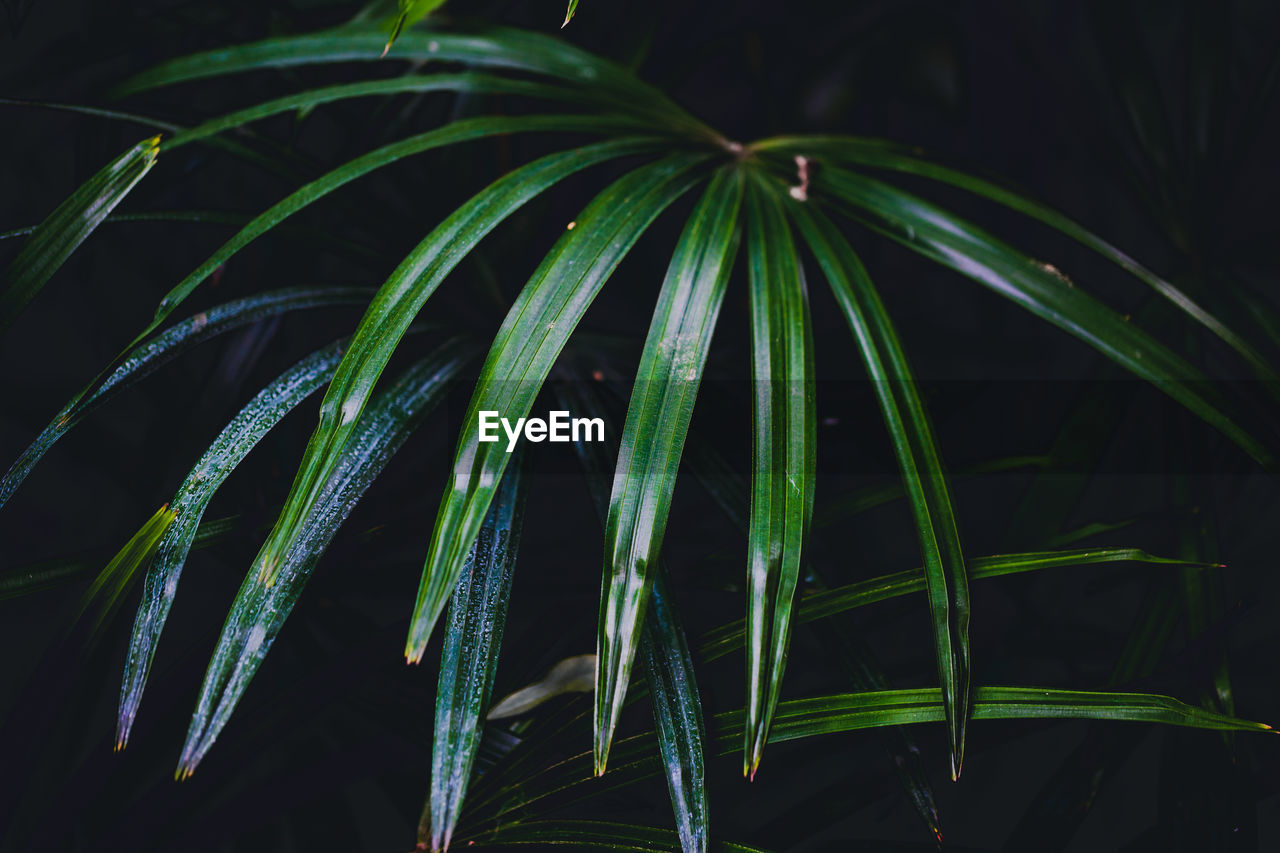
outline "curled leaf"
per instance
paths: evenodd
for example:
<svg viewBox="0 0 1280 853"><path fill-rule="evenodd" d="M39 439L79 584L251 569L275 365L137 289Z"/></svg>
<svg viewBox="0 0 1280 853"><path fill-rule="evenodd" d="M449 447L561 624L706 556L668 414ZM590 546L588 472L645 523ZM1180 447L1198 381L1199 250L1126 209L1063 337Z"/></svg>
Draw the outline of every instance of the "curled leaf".
<svg viewBox="0 0 1280 853"><path fill-rule="evenodd" d="M544 679L508 694L489 711L486 719L495 720L518 716L528 712L549 699L562 694L574 692L591 692L595 687L596 654L585 654L567 658L557 663Z"/></svg>

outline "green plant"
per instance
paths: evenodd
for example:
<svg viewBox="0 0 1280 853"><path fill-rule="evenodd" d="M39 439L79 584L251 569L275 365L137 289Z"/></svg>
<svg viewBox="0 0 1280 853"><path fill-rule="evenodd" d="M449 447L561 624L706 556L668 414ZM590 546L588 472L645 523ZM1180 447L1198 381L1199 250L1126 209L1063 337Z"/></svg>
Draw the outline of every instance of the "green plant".
<svg viewBox="0 0 1280 853"><path fill-rule="evenodd" d="M122 83L118 95L263 70L377 61L401 75L311 88L142 141L106 166L33 231L9 269L0 322L7 325L127 195L184 145L220 144L233 155L287 171L293 163L223 137L262 119L354 99L436 91L497 94L573 111L470 117L384 145L313 178L252 219L169 292L135 338L56 418L0 482L0 505L10 498L48 447L107 396L197 341L252 319L317 305L369 300L353 337L310 355L256 396L222 433L161 513L110 564L94 588L112 584L112 602L145 569L118 717L117 746L127 743L183 564L213 491L268 429L323 384L321 412L284 503L240 588L205 677L178 771L188 777L210 750L334 534L362 493L477 348L453 341L376 395L382 375L429 298L493 230L550 189L592 168L610 166L620 173L580 211L518 293L479 368L426 554L404 654L420 663L437 622L453 600L437 698L433 783L419 839L437 850L461 840L499 844L541 840L631 850L674 843L663 831L646 827L529 820L546 797L587 797L591 775L626 783L664 768L684 849L706 849L709 838L703 755L742 749L744 775L755 776L768 743L919 722L944 722L953 779L960 775L969 720L1058 717L1146 721L1225 731L1265 730L1224 708L1195 707L1161 695L972 685L969 582L985 577L1118 560L1199 572L1213 564L1202 558L1165 559L1131 549L1037 551L986 558L965 555L938 441L897 331L843 225L858 224L999 294L1079 339L1213 427L1269 472L1275 464L1269 442L1243 423L1239 405L1198 367L1058 270L894 182L904 177L950 185L1040 222L1150 285L1183 321L1222 340L1274 396L1280 381L1264 356L1187 294L1078 224L1008 187L955 170L899 144L864 138L786 136L745 143L728 140L621 67L554 39L508 29L408 28L389 39L382 25L356 24L174 59ZM661 285L622 424L616 463L579 444L605 528L591 751L547 767L564 722L551 715L524 732L522 744L468 787L493 684L519 526L519 467L501 444L480 443L475 426L481 410L526 418L592 301L650 226L684 198L693 201ZM173 312L251 242L274 235L290 217L348 183L432 149L525 133L599 140L551 152L502 174L429 231L372 295L355 289L286 290L219 306L160 331ZM809 289L825 281L850 329L885 423L918 542L922 568L828 589L806 562L805 545L813 522L817 420ZM660 557L681 460L700 480L731 493L716 496L745 528L748 552L745 619L703 638L702 661L746 647L745 709L712 715L707 733L688 648ZM890 689L878 668L867 663L856 692L783 700L782 685L793 624L824 622L859 605L921 591L928 600L938 688ZM707 475L722 464L710 447L684 452L713 334L740 262L749 302L752 397L751 481ZM655 734L614 739L623 708L642 692L631 676L639 653L654 710ZM939 833L928 780L908 767L903 779L921 816ZM569 407L610 418L609 403L579 390ZM492 644L473 659L461 654L470 634ZM434 73L436 62L466 65L467 72ZM799 597L802 577L816 588Z"/></svg>

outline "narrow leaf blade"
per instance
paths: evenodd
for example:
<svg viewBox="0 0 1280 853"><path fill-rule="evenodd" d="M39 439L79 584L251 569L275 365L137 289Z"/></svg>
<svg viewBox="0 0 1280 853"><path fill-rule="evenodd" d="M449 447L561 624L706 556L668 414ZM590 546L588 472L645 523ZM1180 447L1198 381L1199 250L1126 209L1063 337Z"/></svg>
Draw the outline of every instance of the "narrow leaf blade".
<svg viewBox="0 0 1280 853"><path fill-rule="evenodd" d="M723 139L672 102L657 89L641 81L624 67L553 37L524 30L493 27L473 28L466 32L434 28L402 32L386 57L387 33L375 25L357 24L307 34L269 39L169 60L123 82L114 94L127 95L162 86L250 71L342 62L379 61L458 62L471 67L515 71L549 77L577 87L595 88L614 107L648 115L661 125L722 145Z"/></svg>
<svg viewBox="0 0 1280 853"><path fill-rule="evenodd" d="M742 176L728 167L717 174L693 211L677 245L660 293L637 372L615 470L605 531L604 562L597 640L598 657L595 730L596 772L604 773L609 745L624 701L652 580L648 569L658 561L683 447L738 241L738 215L742 193Z"/></svg>
<svg viewBox="0 0 1280 853"><path fill-rule="evenodd" d="M450 605L438 679L430 793L419 834L419 843L429 842L432 851L447 851L464 801L483 730L485 717L496 674L521 529L525 487L518 460L504 475L467 560Z"/></svg>
<svg viewBox="0 0 1280 853"><path fill-rule="evenodd" d="M701 701L694 676L693 663L664 573L659 573L654 581L641 650L650 690L659 747L666 771L667 782L682 849L687 853L707 850L709 838L709 805L705 782L703 747L704 734Z"/></svg>
<svg viewBox="0 0 1280 853"><path fill-rule="evenodd" d="M261 578L262 551L249 570L229 614L208 669L183 748L177 774L182 779L191 774L219 735L298 599L315 566L340 525L412 431L443 396L445 388L470 357L470 348L455 340L412 367L373 400L309 516L304 534L281 565L276 583L266 586Z"/></svg>
<svg viewBox="0 0 1280 853"><path fill-rule="evenodd" d="M807 295L803 275L782 207L770 188L752 182L747 193L747 242L753 357L753 472L748 541L747 661L747 722L745 731L744 776L753 776L760 762L777 702L790 639L792 607L813 504L815 431L813 352Z"/></svg>
<svg viewBox="0 0 1280 853"><path fill-rule="evenodd" d="M892 323L862 263L842 235L826 217L798 203L792 206L792 215L823 270L853 332L874 387L909 498L924 563L940 683L946 705L952 775L957 778L962 767L968 706L970 670L968 581L949 489L928 416Z"/></svg>
<svg viewBox="0 0 1280 853"><path fill-rule="evenodd" d="M651 222L699 178L694 168L706 158L700 154L676 154L633 170L600 193L576 219L577 227L565 233L522 290L491 347L464 419L452 477L439 509L415 605L405 654L409 662L419 661L431 631L460 572L465 553L476 534L497 483L510 458L501 441L479 442L478 416L481 411L497 412L512 422L527 416L557 356L600 288Z"/></svg>
<svg viewBox="0 0 1280 853"><path fill-rule="evenodd" d="M119 605L121 598L137 579L138 571L150 561L164 534L174 522L175 514L172 508L166 503L127 542L89 586L82 597L79 610L80 618L96 601L98 610L90 630L91 637L96 637L107 620Z"/></svg>
<svg viewBox="0 0 1280 853"><path fill-rule="evenodd" d="M133 629L123 676L117 721L116 750L124 748L136 717L154 655L176 593L186 558L194 542L205 511L218 488L268 431L296 406L331 378L343 351L343 342L336 342L303 359L261 390L223 429L178 488L169 505L175 517L156 547L156 556L147 573Z"/></svg>
<svg viewBox="0 0 1280 853"><path fill-rule="evenodd" d="M263 570L270 579L303 531L303 523L336 462L371 391L414 317L443 280L483 237L532 198L574 173L614 158L646 152L654 145L651 139L620 139L549 155L512 171L473 197L428 234L402 262L375 295L322 402L320 421L306 448L287 501L264 548ZM433 622L456 583L456 574L484 515L482 511L451 567L450 582L438 588ZM475 423L474 411L464 423Z"/></svg>
<svg viewBox="0 0 1280 853"><path fill-rule="evenodd" d="M524 132L605 132L616 129L617 125L603 119L578 116L522 116L518 117L482 117L463 120L383 146L353 159L298 188L249 222L163 297L152 321L139 337L148 334L199 286L242 249L300 211L349 183L406 158L438 148L497 135Z"/></svg>
<svg viewBox="0 0 1280 853"><path fill-rule="evenodd" d="M1028 687L979 687L974 690L973 720L1050 719L1080 719L1106 721L1151 722L1222 731L1271 731L1271 726L1236 718L1186 704L1170 697L1151 694L1081 691ZM789 702L780 711L774 733L775 742L877 726L940 721L945 717L940 689L935 688L843 694Z"/></svg>
<svg viewBox="0 0 1280 853"><path fill-rule="evenodd" d="M1257 374L1273 386L1280 383L1275 371L1251 344L1193 300L1190 296L1107 241L1056 210L1009 186L928 159L910 147L884 140L854 137L819 136L815 137L781 137L762 141L752 147L762 150L776 150L843 163L896 171L945 183L973 193L1038 221L1086 247L1140 280L1226 343L1246 360Z"/></svg>
<svg viewBox="0 0 1280 853"><path fill-rule="evenodd" d="M666 770L667 782L682 848L687 853L707 850L709 835L709 804L705 781L704 730L701 701L688 643L676 611L664 564L659 560L644 624L640 649L650 692L659 748ZM568 409L589 418L598 418L605 423L604 441L575 441L575 447L602 523L607 522L610 502L608 496L609 469L618 469L608 448L614 444L617 435L597 395L573 385L571 391L559 389ZM653 327L660 326L657 312Z"/></svg>
<svg viewBox="0 0 1280 853"><path fill-rule="evenodd" d="M1133 548L1083 549L1024 553L973 558L968 567L971 580L1063 567L1116 562L1128 562L1175 567L1205 567L1201 564L1154 556ZM797 607L796 622L802 623L826 618L856 608L904 595L925 591L927 587L925 569L918 568L877 577L810 594L801 599ZM739 620L708 632L699 653L704 660L713 660L739 649L746 630L746 620Z"/></svg>
<svg viewBox="0 0 1280 853"><path fill-rule="evenodd" d="M1234 442L1265 468L1274 467L1274 454L1254 436L1239 426L1212 392L1204 375L1186 360L1076 286L1053 266L1040 263L959 217L903 191L864 175L832 167L819 169L813 183L824 196L837 201L843 211L903 245L978 282L1086 342L1119 365L1156 386Z"/></svg>

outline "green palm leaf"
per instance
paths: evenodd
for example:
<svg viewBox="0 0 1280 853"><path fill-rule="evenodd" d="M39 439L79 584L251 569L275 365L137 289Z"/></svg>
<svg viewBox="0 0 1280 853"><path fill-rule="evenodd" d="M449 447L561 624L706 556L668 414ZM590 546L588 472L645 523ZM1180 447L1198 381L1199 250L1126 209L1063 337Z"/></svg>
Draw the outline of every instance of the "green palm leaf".
<svg viewBox="0 0 1280 853"><path fill-rule="evenodd" d="M175 517L156 546L155 559L148 570L130 642L123 678L117 722L116 750L124 748L136 716L153 658L176 592L181 573L204 514L217 489L264 436L296 406L331 378L343 352L343 342L336 342L304 358L260 391L226 426L201 457L167 506Z"/></svg>
<svg viewBox="0 0 1280 853"><path fill-rule="evenodd" d="M1069 719L1157 723L1208 730L1270 732L1270 726L1195 707L1168 696L1152 694L1059 690L1048 687L974 687L971 720ZM946 721L940 687L836 694L779 702L770 734L771 744L864 729ZM562 804L600 791L600 781L592 778L592 755L584 751L505 788L501 804L491 819L498 822L516 810L524 810L555 795ZM620 740L615 749L615 766L607 777L618 787L659 772L653 754L653 731ZM729 755L739 748L746 729L744 709L717 714L710 722L714 735L712 742L716 755Z"/></svg>
<svg viewBox="0 0 1280 853"><path fill-rule="evenodd" d="M701 139L723 144L723 139L675 105L661 92L642 82L621 66L554 38L522 30L488 27L460 33L431 28L401 34L386 61L460 62L472 67L508 70L546 76L580 87L593 89L616 108L650 116L664 126L679 129ZM387 34L376 27L359 24L303 35L283 37L173 59L133 77L116 88L116 95L126 95L177 83L264 69L275 69L314 64L383 60Z"/></svg>
<svg viewBox="0 0 1280 853"><path fill-rule="evenodd" d="M651 222L701 176L694 168L704 161L706 154L676 154L633 170L600 193L576 219L577 227L564 233L520 293L492 345L464 419L453 474L438 512L406 645L406 656L412 663L420 659L433 626L460 571L465 554L475 536L501 474L510 458L499 442L479 443L477 418L480 411L496 411L512 421L526 417L554 361L600 288Z"/></svg>
<svg viewBox="0 0 1280 853"><path fill-rule="evenodd" d="M431 851L447 851L467 791L496 674L521 527L525 489L518 459L503 477L478 536L470 552L450 605L438 679L430 795L419 831L419 844L429 843Z"/></svg>
<svg viewBox="0 0 1280 853"><path fill-rule="evenodd" d="M747 531L748 499L744 481L723 456L704 440L694 440L685 456L690 470L737 528ZM931 833L940 841L942 832L933 790L921 756L921 751L913 735L900 727L884 730L882 741L893 767L918 814ZM836 651L835 657L848 676L855 690L887 689L889 681L873 652L849 626L825 621L813 626L823 647ZM809 587L823 590L827 588L823 578L812 562L802 564L801 575ZM899 485L896 497L903 491Z"/></svg>
<svg viewBox="0 0 1280 853"><path fill-rule="evenodd" d="M1060 567L1116 562L1129 562L1176 567L1205 568L1207 564L1154 556L1134 548L1113 548L1034 552L973 558L968 565L970 579L975 580ZM927 591L926 569L918 568L853 583L811 594L802 598L797 608L796 621L802 623L826 618L851 609L904 595ZM708 661L721 657L738 649L746 628L746 620L739 620L708 632L701 648L701 656Z"/></svg>
<svg viewBox="0 0 1280 853"><path fill-rule="evenodd" d="M208 669L187 734L177 773L180 778L189 777L219 735L301 594L312 571L337 530L397 450L443 396L447 385L471 357L471 348L455 340L407 370L370 404L308 518L304 533L280 566L276 584L263 584L260 571L264 552L259 554L241 586L230 611Z"/></svg>
<svg viewBox="0 0 1280 853"><path fill-rule="evenodd" d="M384 55L388 52L399 36L406 27L411 27L422 20L433 11L443 4L444 0L398 0L399 13L391 20L391 31L384 49Z"/></svg>
<svg viewBox="0 0 1280 853"><path fill-rule="evenodd" d="M87 588L81 599L78 618L82 617L97 600L99 608L90 630L91 637L96 638L102 627L118 607L124 595L136 580L138 570L150 561L167 530L171 528L175 518L175 511L166 504L159 509L120 550Z"/></svg>
<svg viewBox="0 0 1280 853"><path fill-rule="evenodd" d="M364 303L371 292L362 288L332 287L306 287L281 289L230 302L208 309L174 325L155 337L130 348L113 371L97 380L66 404L53 420L13 464L0 481L0 508L5 504L48 450L87 414L123 389L143 378L197 344L228 331L270 317L294 310Z"/></svg>
<svg viewBox="0 0 1280 853"><path fill-rule="evenodd" d="M271 230L289 217L341 187L378 169L397 163L407 157L442 147L492 136L520 132L607 132L625 126L600 117L588 118L577 116L528 116L524 117L485 117L462 120L376 149L358 157L301 187L257 216L164 296L151 323L139 334L139 338L148 334L202 283L243 248Z"/></svg>
<svg viewBox="0 0 1280 853"><path fill-rule="evenodd" d="M597 773L604 773L608 749L625 696L652 579L649 570L659 557L683 445L739 237L737 222L742 193L742 177L737 170L727 166L717 173L690 217L676 247L660 292L637 373L619 451L605 531L605 560L597 639L596 736Z"/></svg>
<svg viewBox="0 0 1280 853"><path fill-rule="evenodd" d="M504 176L468 201L423 239L391 275L373 299L322 403L320 423L308 444L286 504L264 548L264 569L270 579L300 533L302 524L334 466L373 387L406 330L427 299L468 252L497 225L543 191L580 170L617 157L643 153L653 147L652 139L620 139L546 156ZM449 585L438 589L433 621L453 588ZM450 567L453 576L461 568L462 550ZM470 535L473 539L483 515L483 508ZM475 423L473 412L466 424Z"/></svg>
<svg viewBox="0 0 1280 853"><path fill-rule="evenodd" d="M564 20L561 26L562 30L571 21L576 11L579 0L569 0Z"/></svg>
<svg viewBox="0 0 1280 853"><path fill-rule="evenodd" d="M834 225L819 212L812 212L803 204L792 205L792 216L823 270L853 332L874 387L892 441L912 509L924 564L940 682L947 710L952 776L957 778L962 768L970 673L968 581L946 477L923 402L892 323L862 263Z"/></svg>
<svg viewBox="0 0 1280 853"><path fill-rule="evenodd" d="M229 113L178 132L163 144L163 150L168 150L282 113L300 110L306 111L320 105L349 99L410 93L422 94L440 91L474 94L512 94L570 103L599 104L600 99L587 90L494 75L464 73L456 74L409 75L392 78L334 85L288 95Z"/></svg>
<svg viewBox="0 0 1280 853"><path fill-rule="evenodd" d="M666 566L659 559L644 620L640 651L650 692L658 744L666 770L666 777L682 849L686 852L707 850L709 830L709 810L703 751L705 732L702 716L702 705L688 644L667 579ZM618 469L608 449L617 439L612 423L596 395L580 389L579 383L559 384L556 392L568 409L588 418L599 417L605 424L604 441L578 441L574 444L602 525L608 521L610 469Z"/></svg>
<svg viewBox="0 0 1280 853"><path fill-rule="evenodd" d="M78 188L43 221L7 270L0 291L0 332L4 331L64 262L126 196L155 164L161 137L155 136L138 143L111 162Z"/></svg>
<svg viewBox="0 0 1280 853"><path fill-rule="evenodd" d="M979 687L974 690L972 720L1055 719L1082 719L1108 721L1149 722L1222 731L1271 731L1271 726L1236 718L1186 704L1170 697L1152 694L1078 691L1030 687ZM780 712L772 735L776 742L884 725L944 721L945 715L940 689L935 688L844 694L789 702ZM726 726L726 739L731 736L733 724Z"/></svg>
<svg viewBox="0 0 1280 853"><path fill-rule="evenodd" d="M1147 380L1228 437L1266 469L1274 465L1271 452L1223 411L1201 371L1097 300L1083 292L1052 266L1036 261L961 218L905 192L867 176L831 167L818 170L814 182L816 189L856 219L900 243L988 287L1084 341L1137 376Z"/></svg>
<svg viewBox="0 0 1280 853"><path fill-rule="evenodd" d="M674 608L674 600L666 581L665 572L660 572L654 580L641 648L653 708L658 744L662 759L682 850L686 853L708 850L709 808L703 752L704 731L701 702L695 680L692 659L685 636Z"/></svg>
<svg viewBox="0 0 1280 853"><path fill-rule="evenodd" d="M1249 362L1255 373L1273 385L1280 385L1280 377L1255 348L1194 301L1190 296L1113 245L1059 212L1005 185L955 169L923 157L912 147L884 140L853 137L820 136L816 137L777 137L754 143L752 149L764 151L775 150L832 162L896 171L952 185L999 204L1042 223L1088 248L1140 280L1226 343Z"/></svg>
<svg viewBox="0 0 1280 853"><path fill-rule="evenodd" d="M815 464L813 349L805 281L781 206L771 189L753 181L747 194L748 228L747 252L750 292L754 395L753 472L748 541L747 667L747 723L743 774L753 778L762 755L779 692L789 644L793 599L812 510Z"/></svg>

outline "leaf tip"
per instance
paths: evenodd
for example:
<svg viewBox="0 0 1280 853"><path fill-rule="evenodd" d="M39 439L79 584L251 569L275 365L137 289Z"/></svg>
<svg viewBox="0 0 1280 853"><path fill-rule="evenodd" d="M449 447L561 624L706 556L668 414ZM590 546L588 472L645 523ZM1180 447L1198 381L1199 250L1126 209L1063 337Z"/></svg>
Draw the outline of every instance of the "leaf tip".
<svg viewBox="0 0 1280 853"><path fill-rule="evenodd" d="M762 748L759 742L755 742L750 747L748 752L744 754L743 775L748 782L753 782L762 758Z"/></svg>
<svg viewBox="0 0 1280 853"><path fill-rule="evenodd" d="M611 733L602 719L598 716L596 722L596 733L593 746L593 776L598 777L605 775L611 744Z"/></svg>
<svg viewBox="0 0 1280 853"><path fill-rule="evenodd" d="M402 31L407 19L407 13L402 12L398 18L379 58L385 58Z"/></svg>
<svg viewBox="0 0 1280 853"><path fill-rule="evenodd" d="M958 720L951 727L950 759L951 767L951 781L957 782L961 774L964 759L967 710L961 710Z"/></svg>

